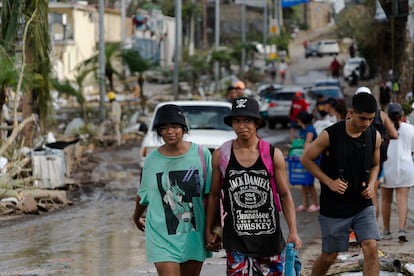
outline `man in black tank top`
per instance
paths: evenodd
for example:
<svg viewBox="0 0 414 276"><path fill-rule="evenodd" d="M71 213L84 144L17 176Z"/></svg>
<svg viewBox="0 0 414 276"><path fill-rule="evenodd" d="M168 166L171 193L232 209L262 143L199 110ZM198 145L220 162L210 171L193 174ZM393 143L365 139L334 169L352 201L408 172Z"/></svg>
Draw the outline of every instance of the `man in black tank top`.
<svg viewBox="0 0 414 276"><path fill-rule="evenodd" d="M226 275L248 275L252 269L254 275L282 275L284 264L284 251L286 244L282 234L276 200L273 195L274 191L270 180L271 176L264 162L264 156L259 147L262 143L257 136L257 129L266 125L265 121L260 117L258 102L252 98L243 97L234 100L231 112L224 118L224 122L233 128L238 138L232 141L229 159L224 175L222 175L220 165L220 157L222 153L219 149L214 151L212 159L212 182L207 206L206 223L206 244L208 250L217 250L218 236L214 231L214 224L217 206L221 193L223 192L222 202L225 213L223 229L223 246L226 251L227 258ZM284 156L279 149L271 147L270 153L273 161L274 176L283 212L289 231L287 238L287 243L293 243L295 248L300 248L302 242L297 233L295 209L287 179Z"/></svg>
<svg viewBox="0 0 414 276"><path fill-rule="evenodd" d="M379 275L379 264L377 250L377 242L380 238L372 199L375 195L375 184L379 170L379 149L381 141L380 135L371 125L377 109L376 99L370 93L360 93L353 96L349 117L346 121L340 121L321 132L317 139L307 147L302 157L302 163L308 171L318 178L321 184L320 207L320 214L319 219L322 237L322 253L315 261L312 270L312 275L326 275L330 267L335 261L339 252L348 251L348 237L349 229L353 229L364 254L364 275ZM322 155L320 167L312 161Z"/></svg>

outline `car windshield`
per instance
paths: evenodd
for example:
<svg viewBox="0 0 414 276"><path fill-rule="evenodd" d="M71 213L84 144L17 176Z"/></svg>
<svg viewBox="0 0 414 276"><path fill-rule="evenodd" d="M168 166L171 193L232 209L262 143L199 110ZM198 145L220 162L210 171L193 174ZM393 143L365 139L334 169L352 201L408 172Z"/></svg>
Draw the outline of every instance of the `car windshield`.
<svg viewBox="0 0 414 276"><path fill-rule="evenodd" d="M273 98L273 96L276 92L280 90L282 88L276 88L272 86L270 86L264 89L259 92L259 96L262 98Z"/></svg>
<svg viewBox="0 0 414 276"><path fill-rule="evenodd" d="M325 86L340 86L340 84L338 82L334 81L319 81L321 82L316 82L314 86L316 87Z"/></svg>
<svg viewBox="0 0 414 276"><path fill-rule="evenodd" d="M221 106L181 106L184 110L185 115L188 120L190 131L193 129L206 129L227 130L231 130L232 128L228 126L224 123L224 118L230 111L229 107Z"/></svg>

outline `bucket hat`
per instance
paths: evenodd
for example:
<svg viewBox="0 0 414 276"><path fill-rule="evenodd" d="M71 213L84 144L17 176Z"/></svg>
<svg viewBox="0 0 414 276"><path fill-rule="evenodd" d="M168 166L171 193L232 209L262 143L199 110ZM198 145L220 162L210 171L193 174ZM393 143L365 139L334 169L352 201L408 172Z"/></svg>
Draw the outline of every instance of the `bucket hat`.
<svg viewBox="0 0 414 276"><path fill-rule="evenodd" d="M187 127L186 119L184 114L184 110L180 107L176 105L172 104L166 104L159 108L157 113L157 117L155 119L154 128L156 129L163 125L168 124L177 124L181 125L186 129L188 130L188 125Z"/></svg>
<svg viewBox="0 0 414 276"><path fill-rule="evenodd" d="M259 123L258 129L263 127L266 126L266 122L260 115L259 106L258 102L254 99L250 97L241 97L234 100L233 99L232 105L232 109L230 113L224 117L224 121L226 125L231 126L232 126L232 118L238 116L244 116L253 118L258 119Z"/></svg>

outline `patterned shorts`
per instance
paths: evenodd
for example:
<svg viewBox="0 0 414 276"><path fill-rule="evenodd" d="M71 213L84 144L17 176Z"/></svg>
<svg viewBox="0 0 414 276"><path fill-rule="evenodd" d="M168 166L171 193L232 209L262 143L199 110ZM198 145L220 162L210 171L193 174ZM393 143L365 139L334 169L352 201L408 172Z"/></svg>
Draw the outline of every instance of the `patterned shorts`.
<svg viewBox="0 0 414 276"><path fill-rule="evenodd" d="M227 260L227 275L236 276L248 276L251 269L253 275L270 275L274 276L283 275L283 271L285 259L284 251L279 255L268 257L250 257L240 253L240 252L230 250L226 250Z"/></svg>

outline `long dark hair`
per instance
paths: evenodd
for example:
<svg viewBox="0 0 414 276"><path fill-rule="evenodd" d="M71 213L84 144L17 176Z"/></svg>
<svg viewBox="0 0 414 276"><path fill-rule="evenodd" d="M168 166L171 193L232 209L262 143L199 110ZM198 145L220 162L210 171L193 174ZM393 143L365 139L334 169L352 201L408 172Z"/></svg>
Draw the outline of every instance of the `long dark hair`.
<svg viewBox="0 0 414 276"><path fill-rule="evenodd" d="M387 115L391 118L390 119L394 124L395 129L398 130L400 126L400 122L402 117L401 114L397 113L392 113Z"/></svg>

